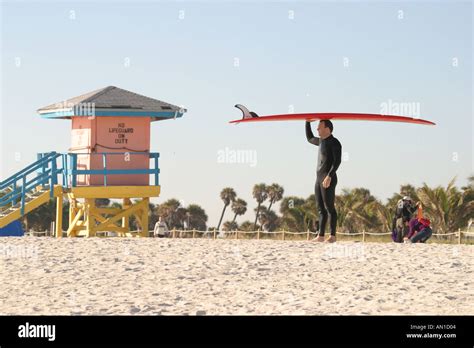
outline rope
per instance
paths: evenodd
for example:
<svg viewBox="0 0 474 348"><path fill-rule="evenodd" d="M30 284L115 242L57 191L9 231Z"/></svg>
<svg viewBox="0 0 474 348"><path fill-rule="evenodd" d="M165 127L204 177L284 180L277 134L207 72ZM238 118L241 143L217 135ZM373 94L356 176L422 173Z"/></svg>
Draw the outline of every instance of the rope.
<svg viewBox="0 0 474 348"><path fill-rule="evenodd" d="M469 232L465 231L467 232L461 231L459 232L463 234L474 235L474 232Z"/></svg>
<svg viewBox="0 0 474 348"><path fill-rule="evenodd" d="M258 234L278 234L301 235L308 235L306 234L317 235L318 232L307 231L307 232L276 231L211 231L188 230L170 230L170 235L173 231L178 234L185 233L190 233L211 234L216 233L220 234L223 233L224 235L229 234ZM374 233L368 232L350 233L336 232L336 234L341 235L351 236L368 235L376 235L380 236L385 235L390 235L390 232L384 233ZM461 234L474 235L474 232L466 231L457 231L459 232L431 234L434 236L450 236L457 235ZM50 233L49 231L29 231L24 233L27 235L42 235ZM136 230L134 231L130 231L131 233L140 231ZM101 231L97 233L106 233L105 231Z"/></svg>
<svg viewBox="0 0 474 348"><path fill-rule="evenodd" d="M385 233L375 233L363 232L363 234L372 235L391 235L391 232Z"/></svg>
<svg viewBox="0 0 474 348"><path fill-rule="evenodd" d="M349 235L353 236L358 235L362 235L365 233L348 233L336 232L336 234L343 235Z"/></svg>
<svg viewBox="0 0 474 348"><path fill-rule="evenodd" d="M233 234L237 233L240 234L258 234L256 233L265 234L278 234L301 235L306 235L308 234L317 236L318 232L302 232L280 231L216 231L216 233L227 235L228 234ZM335 232L339 235L352 236L369 235L380 236L384 236L391 235L391 232L381 233L365 232L351 233ZM436 234L432 234L432 236L445 236L458 235L459 233L464 234L474 235L474 232L466 232L460 231L462 232L456 232L441 234L442 233ZM215 233L213 231L201 231L195 230L194 229L194 233L209 234ZM176 233L192 233L193 230L175 230Z"/></svg>
<svg viewBox="0 0 474 348"><path fill-rule="evenodd" d="M240 234L258 234L256 233L265 234L284 234L282 233L293 235L313 234L318 234L318 232L302 232L280 231L216 231L216 233L231 234L239 233ZM391 232L382 233L366 232L350 233L336 232L336 234L341 235L353 236L364 235L375 235L380 236L387 235L391 235ZM211 234L215 232L213 231L188 230L187 230L174 230L176 233L192 233ZM474 232L469 232L459 231L461 232L444 233L432 234L432 236L441 236L458 235L459 233L464 234L469 234L474 235Z"/></svg>

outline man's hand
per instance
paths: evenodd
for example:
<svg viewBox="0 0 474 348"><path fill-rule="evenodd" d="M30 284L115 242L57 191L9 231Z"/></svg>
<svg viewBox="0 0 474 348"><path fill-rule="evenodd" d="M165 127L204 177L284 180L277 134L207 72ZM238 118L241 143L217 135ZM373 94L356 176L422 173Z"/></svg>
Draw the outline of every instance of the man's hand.
<svg viewBox="0 0 474 348"><path fill-rule="evenodd" d="M322 183L323 187L324 188L328 188L330 186L331 182L331 178L330 176L326 176L323 181Z"/></svg>

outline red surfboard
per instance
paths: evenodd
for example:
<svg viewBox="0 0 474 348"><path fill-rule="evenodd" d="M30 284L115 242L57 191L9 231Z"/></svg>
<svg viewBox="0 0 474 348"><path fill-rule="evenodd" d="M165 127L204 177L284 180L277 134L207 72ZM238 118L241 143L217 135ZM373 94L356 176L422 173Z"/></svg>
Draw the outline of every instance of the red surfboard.
<svg viewBox="0 0 474 348"><path fill-rule="evenodd" d="M334 120L374 121L410 123L428 125L435 125L435 123L427 120L403 116L375 114L359 113L312 113L290 114L269 115L265 116L258 116L256 113L248 111L248 109L242 105L238 104L235 106L243 112L243 118L239 120L234 120L229 122L237 124L240 123L254 122L277 121L288 121L297 120L312 121L325 119Z"/></svg>

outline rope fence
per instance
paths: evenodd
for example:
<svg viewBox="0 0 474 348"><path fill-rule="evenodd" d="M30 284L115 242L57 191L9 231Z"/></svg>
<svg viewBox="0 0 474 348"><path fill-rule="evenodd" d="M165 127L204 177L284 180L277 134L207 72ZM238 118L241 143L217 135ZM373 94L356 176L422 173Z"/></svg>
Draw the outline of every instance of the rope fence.
<svg viewBox="0 0 474 348"><path fill-rule="evenodd" d="M288 236L297 236L306 235L306 240L310 240L312 236L315 236L319 233L310 231L302 232L295 232L283 230L281 231L218 231L183 230L173 229L169 231L169 238L183 238L183 235L192 235L192 238L197 238L197 235L201 235L200 238L204 238L207 234L211 239L224 238L228 238L229 235L236 239L243 235L257 235L257 240L262 239L263 235L268 235L272 236L277 235L281 235L280 240L286 240ZM460 244L464 236L471 239L474 235L474 232L468 231L462 231L460 230L456 232L446 233L433 233L431 237L441 238L453 236L457 236L457 243ZM362 231L363 232L352 233L336 232L337 235L354 237L358 236L362 236L362 242L366 242L366 236L382 236L380 237L391 235L391 232L381 233L370 232ZM54 234L49 231L29 231L24 234L26 235L35 237L40 236L54 236ZM149 231L149 236L153 237L153 231ZM103 231L104 236L108 235L108 232ZM264 238L267 239L276 239L274 238ZM140 232L138 231L130 231L133 232Z"/></svg>
<svg viewBox="0 0 474 348"><path fill-rule="evenodd" d="M204 236L209 235L212 239L233 237L235 239L239 239L239 236L246 235L257 235L257 239L262 239L263 235L281 235L280 240L286 240L286 236L299 235L306 235L306 240L310 240L312 235L316 235L319 233L310 231L302 232L293 232L284 230L280 231L216 231L184 230L172 229L169 233L171 238L183 238L183 234L187 235L192 234L192 238L196 238L197 233ZM362 236L362 242L366 242L366 236L387 236L392 234L391 232L381 233L370 232L362 231L363 232L351 233L336 232L337 235L346 236ZM450 233L433 233L432 237L442 238L452 236L458 236L457 241L460 245L463 235L470 236L474 236L474 232L466 231L459 231ZM150 236L153 236L153 232L150 230ZM273 238L265 238L268 239L275 239Z"/></svg>

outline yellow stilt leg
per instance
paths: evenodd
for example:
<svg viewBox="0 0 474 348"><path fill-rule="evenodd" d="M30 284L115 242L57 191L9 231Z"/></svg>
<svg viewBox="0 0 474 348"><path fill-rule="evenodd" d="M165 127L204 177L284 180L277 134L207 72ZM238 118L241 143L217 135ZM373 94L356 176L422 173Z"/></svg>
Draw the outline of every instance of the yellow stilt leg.
<svg viewBox="0 0 474 348"><path fill-rule="evenodd" d="M63 205L63 198L62 193L60 196L56 197L56 224L55 229L56 227L56 237L61 239L62 235L62 225Z"/></svg>
<svg viewBox="0 0 474 348"><path fill-rule="evenodd" d="M95 236L95 219L93 215L92 216L92 212L95 206L95 199L91 199L87 198L85 200L85 209L86 229L87 237L91 237Z"/></svg>
<svg viewBox="0 0 474 348"><path fill-rule="evenodd" d="M128 231L129 229L129 216L127 215L122 218L122 227L127 229ZM124 210L130 207L131 205L131 200L128 198L124 198L123 201L122 207Z"/></svg>
<svg viewBox="0 0 474 348"><path fill-rule="evenodd" d="M76 215L75 208L74 210L75 204L75 199L73 199L70 197L68 197L70 205L69 206L69 226L71 226L75 215Z"/></svg>
<svg viewBox="0 0 474 348"><path fill-rule="evenodd" d="M149 219L148 215L149 211L149 198L144 198L143 201L144 206L142 210L141 226L142 228L140 235L142 237L148 237L149 233L148 228L148 223Z"/></svg>

